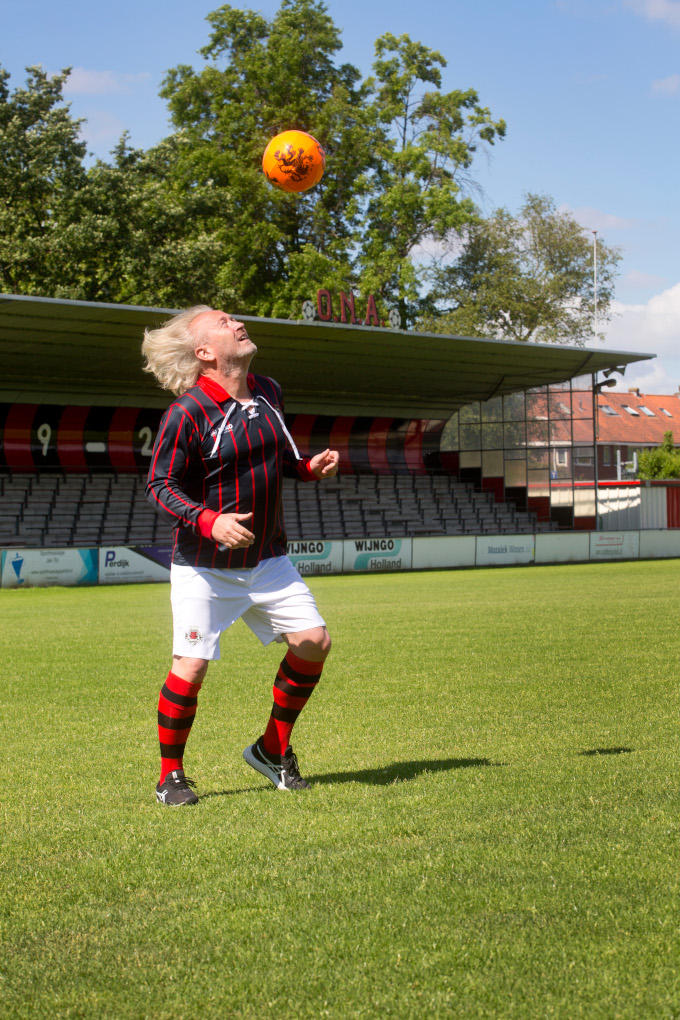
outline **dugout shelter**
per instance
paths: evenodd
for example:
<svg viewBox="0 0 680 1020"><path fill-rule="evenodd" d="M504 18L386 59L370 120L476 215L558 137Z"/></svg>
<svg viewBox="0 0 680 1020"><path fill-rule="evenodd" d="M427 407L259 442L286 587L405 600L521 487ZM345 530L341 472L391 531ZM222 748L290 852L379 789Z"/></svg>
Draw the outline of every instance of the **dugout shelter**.
<svg viewBox="0 0 680 1020"><path fill-rule="evenodd" d="M383 537L389 534L453 534L487 526L511 529L593 527L593 513L577 514L574 488L594 441L592 386L599 373L611 373L652 355L571 347L447 336L337 322L275 320L243 316L258 350L254 370L277 379L282 385L293 434L304 452L332 445L341 451L342 477L320 497L303 490L287 494L286 517L291 538ZM0 545L160 542L167 539L142 497L143 481L159 417L171 399L142 368L140 346L144 328L157 326L176 310L0 294L0 348L4 365L0 381ZM552 478L550 448L563 440L567 423L575 453L562 478Z"/></svg>

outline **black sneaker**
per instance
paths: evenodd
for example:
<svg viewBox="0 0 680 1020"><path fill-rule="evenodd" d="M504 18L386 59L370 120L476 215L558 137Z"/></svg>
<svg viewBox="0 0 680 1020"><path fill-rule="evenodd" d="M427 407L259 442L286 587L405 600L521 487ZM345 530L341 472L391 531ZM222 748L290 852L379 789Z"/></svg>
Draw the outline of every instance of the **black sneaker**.
<svg viewBox="0 0 680 1020"><path fill-rule="evenodd" d="M157 784L156 795L158 801L167 806L177 806L197 803L199 798L192 789L196 784L186 777L182 768L170 772L166 775L162 783Z"/></svg>
<svg viewBox="0 0 680 1020"><path fill-rule="evenodd" d="M284 755L273 755L266 752L262 744L262 736L254 744L247 747L243 753L243 758L249 765L269 779L278 790L293 790L309 788L310 784L300 775L297 759L291 746L288 746Z"/></svg>

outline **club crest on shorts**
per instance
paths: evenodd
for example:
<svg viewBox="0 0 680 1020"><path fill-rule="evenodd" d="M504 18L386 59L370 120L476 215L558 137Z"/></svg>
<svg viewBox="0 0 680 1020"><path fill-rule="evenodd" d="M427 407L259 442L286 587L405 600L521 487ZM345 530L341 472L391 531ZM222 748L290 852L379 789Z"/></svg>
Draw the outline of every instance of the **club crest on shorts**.
<svg viewBox="0 0 680 1020"><path fill-rule="evenodd" d="M185 633L185 638L190 644L195 645L203 640L203 636L201 631L197 627L193 627L188 629Z"/></svg>

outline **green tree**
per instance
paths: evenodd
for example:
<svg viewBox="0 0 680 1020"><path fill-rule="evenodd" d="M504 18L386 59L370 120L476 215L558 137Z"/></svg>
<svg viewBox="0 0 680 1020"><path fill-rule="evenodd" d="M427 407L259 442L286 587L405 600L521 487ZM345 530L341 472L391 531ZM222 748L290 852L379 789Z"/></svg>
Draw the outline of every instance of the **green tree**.
<svg viewBox="0 0 680 1020"><path fill-rule="evenodd" d="M353 283L351 251L360 212L361 178L371 157L371 138L365 110L365 88L359 84L359 73L350 65L336 66L333 58L341 46L339 33L322 3L311 0L284 0L271 22L251 11L222 6L208 16L212 31L209 43L201 52L207 63L199 72L186 65L170 70L163 88L182 146L170 177L184 192L209 187L218 200L215 209L207 211L200 228L219 243L220 261L214 275L217 298L239 312L298 315L313 278L317 287L334 286L342 279L347 288ZM328 153L328 168L322 186L302 195L290 196L271 187L261 173L261 156L269 138L288 127L302 128L317 137Z"/></svg>
<svg viewBox="0 0 680 1020"><path fill-rule="evenodd" d="M442 70L448 64L443 56L404 35L397 37L387 32L376 41L374 75L366 84L372 94L369 109L373 126L375 151L373 168L368 179L368 195L358 262L362 289L380 295L386 302L398 306L404 326L412 323L417 314L432 304L433 294L424 289L428 268L413 250L426 239L440 240L475 217L475 206L468 193L469 172L480 144L491 145L506 134L504 120L494 120L473 89L442 92Z"/></svg>
<svg viewBox="0 0 680 1020"><path fill-rule="evenodd" d="M27 87L10 95L5 72L0 73L0 285L3 289L94 300L176 306L200 299L242 313L299 317L302 303L319 288L379 296L381 318L389 305L398 305L404 326L433 304L426 269L416 250L423 240L443 238L475 216L467 179L477 148L504 136L504 122L494 122L473 91L441 92L442 56L405 36L383 35L376 44L375 76L364 82L354 66L337 62L341 36L321 0L284 0L273 18L225 5L208 15L210 35L199 70L185 64L168 71L162 90L172 117L173 133L148 151L131 148L124 135L108 160L84 167L86 148L61 94L68 71L51 78L32 68ZM269 186L261 171L261 155L271 136L291 126L307 130L320 140L329 157L322 184L303 195L288 195Z"/></svg>
<svg viewBox="0 0 680 1020"><path fill-rule="evenodd" d="M186 189L178 185L174 171L182 144L181 136L172 136L147 151L130 148L124 135L112 155L112 163L97 161L88 171L86 183L71 199L68 221L62 224L62 245L70 267L70 296L117 302L175 306L195 302L197 293L209 301L217 298L215 276L225 255L220 238L205 227L209 217L218 213L217 196L208 185Z"/></svg>
<svg viewBox="0 0 680 1020"><path fill-rule="evenodd" d="M57 293L68 273L62 246L61 225L66 207L75 193L84 185L86 176L83 163L87 146L79 137L80 121L74 120L62 98L62 88L69 71L49 77L40 67L28 67L26 85L9 92L9 72L0 67L0 289L10 292L46 294Z"/></svg>
<svg viewBox="0 0 680 1020"><path fill-rule="evenodd" d="M597 319L594 313L593 240L569 213L556 210L554 201L546 196L529 194L516 218L505 209L498 209L491 217L470 223L460 234L460 252L449 265L438 266L434 276L439 302L437 313L423 319L422 325L431 330L465 335L583 345L587 340L601 337L597 329L609 318L619 251L600 242L597 249L598 270Z"/></svg>
<svg viewBox="0 0 680 1020"><path fill-rule="evenodd" d="M672 431L665 431L663 442L661 446L651 450L642 451L639 456L638 465L638 475L640 479L675 479L680 478L680 451L675 449Z"/></svg>

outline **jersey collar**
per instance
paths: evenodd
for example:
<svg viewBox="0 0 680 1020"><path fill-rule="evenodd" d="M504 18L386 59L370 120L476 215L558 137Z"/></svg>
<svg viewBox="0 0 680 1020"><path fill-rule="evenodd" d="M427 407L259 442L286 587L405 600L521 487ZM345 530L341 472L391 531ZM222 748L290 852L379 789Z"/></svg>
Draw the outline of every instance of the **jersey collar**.
<svg viewBox="0 0 680 1020"><path fill-rule="evenodd" d="M212 378L202 374L197 381L197 385L210 397L221 404L232 398L229 394L222 385ZM255 379L253 374L249 373L247 379L249 389L253 392L255 385Z"/></svg>

